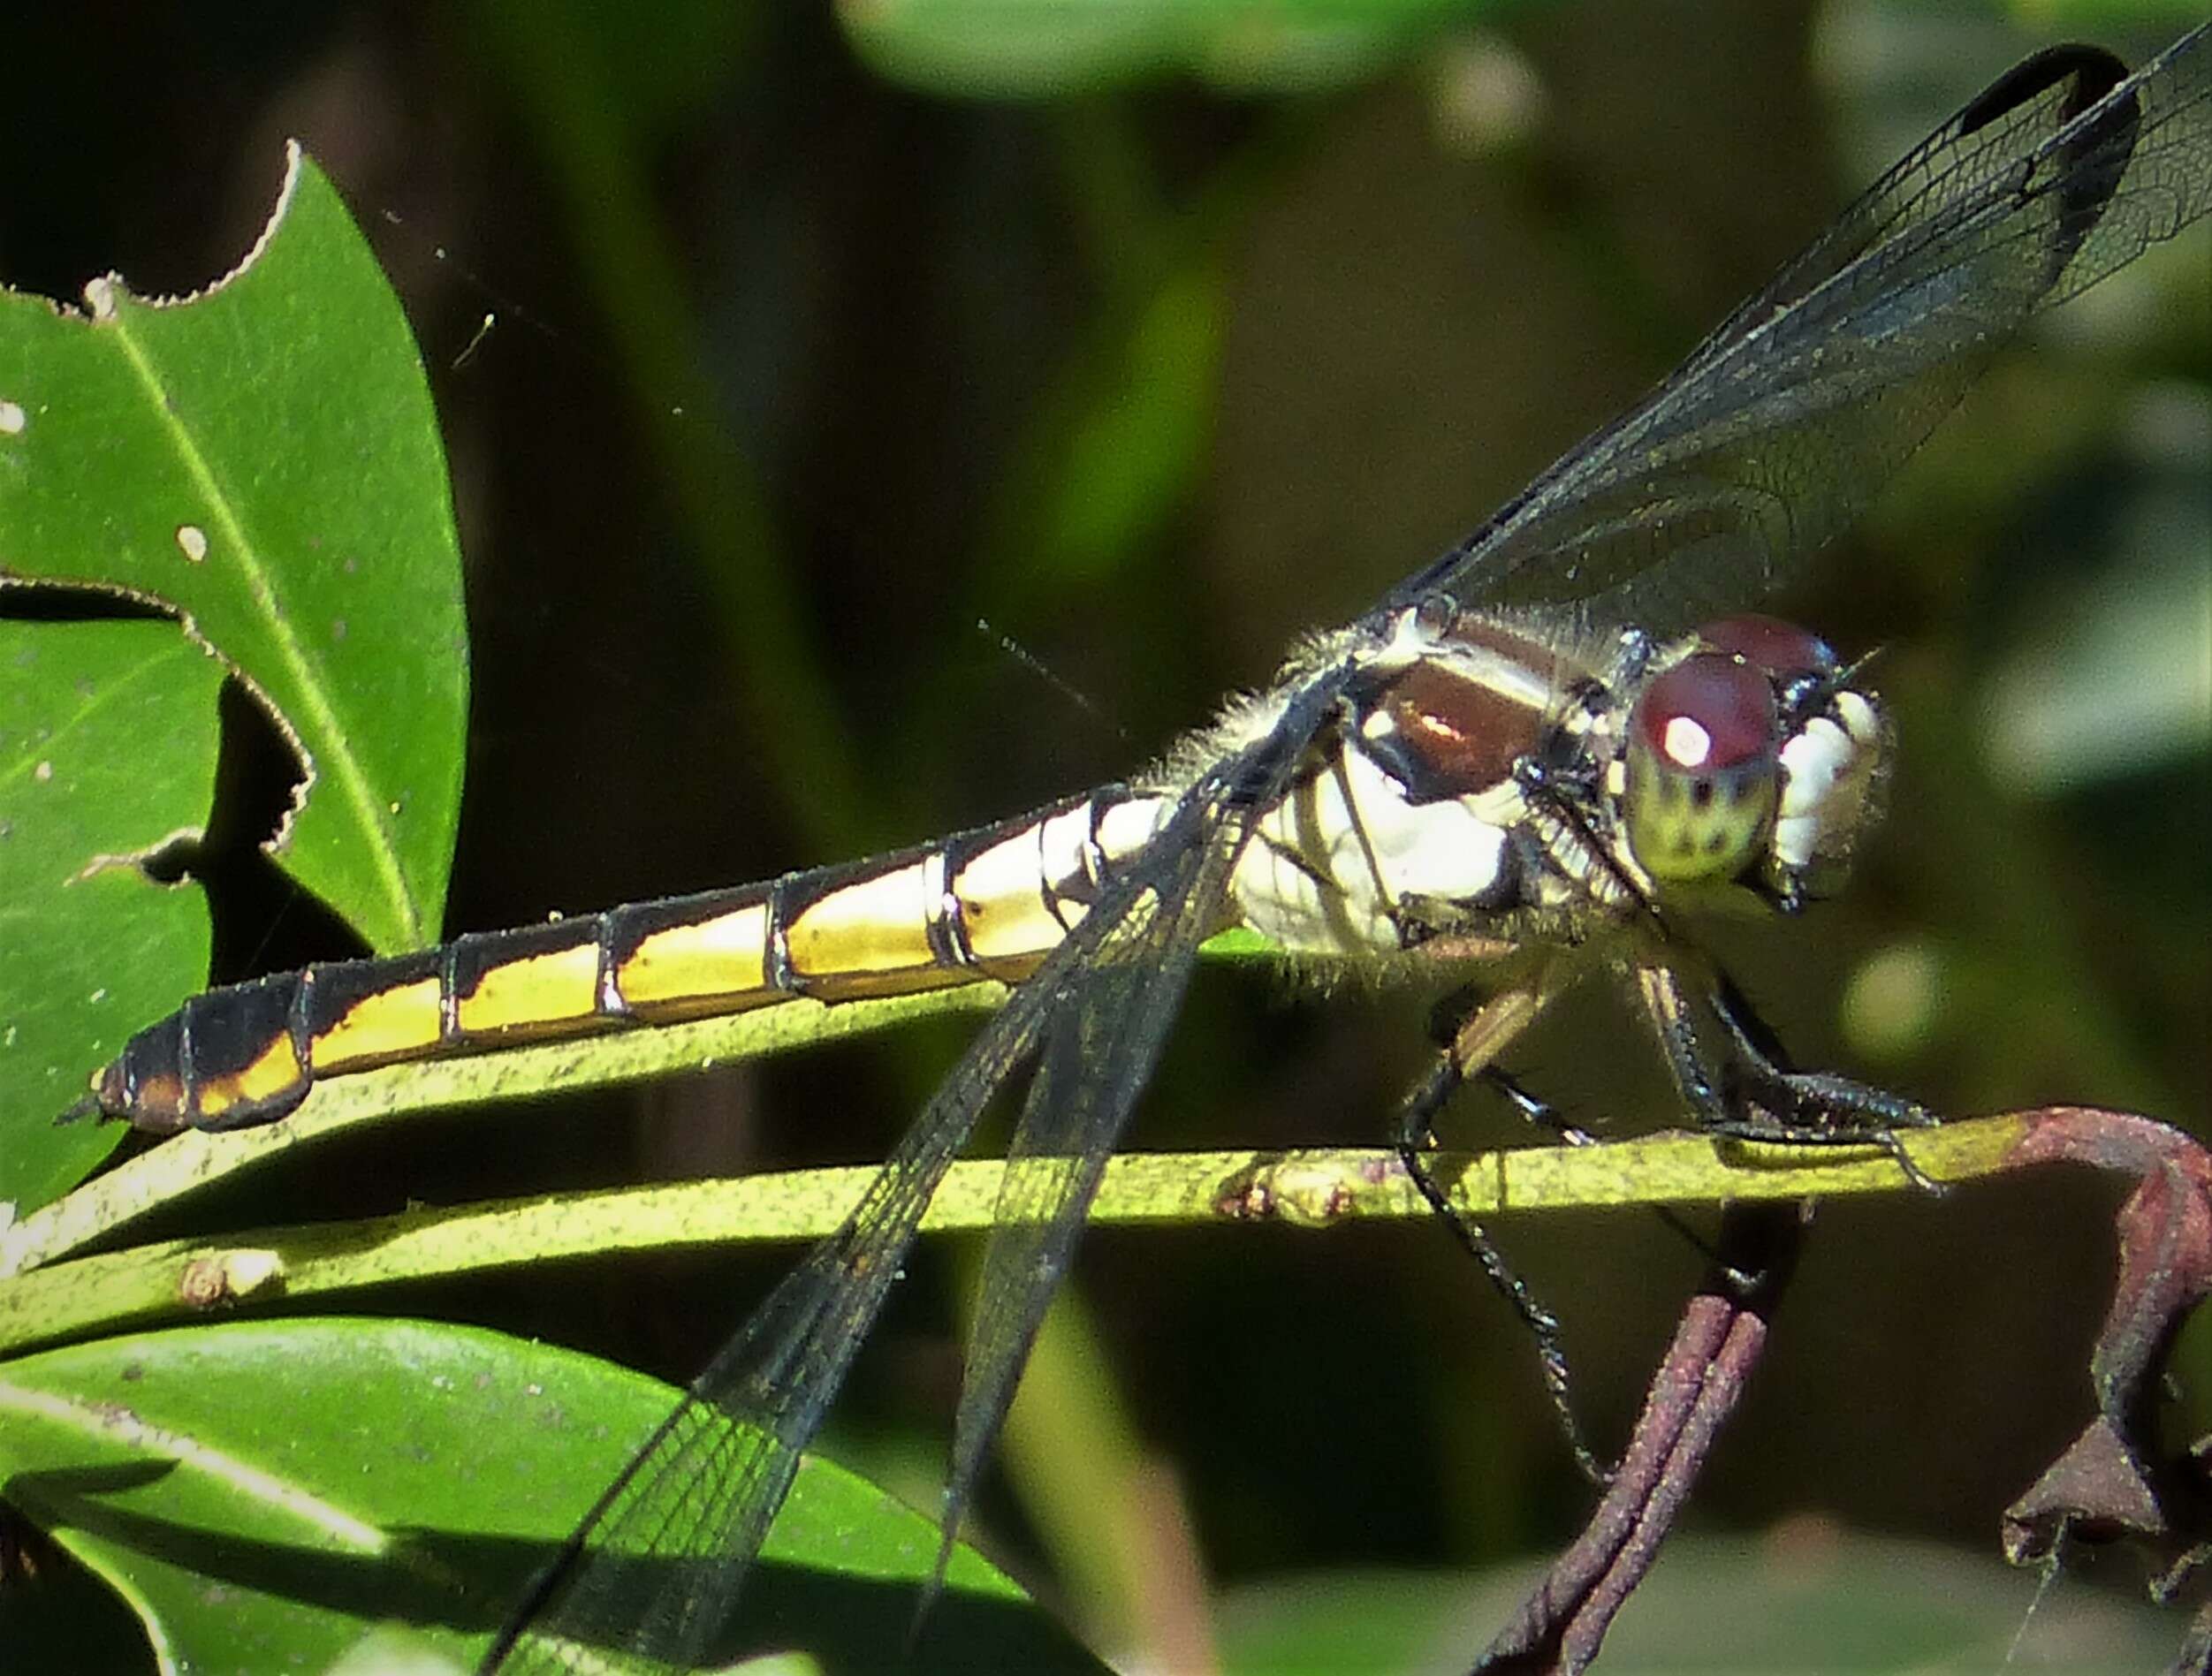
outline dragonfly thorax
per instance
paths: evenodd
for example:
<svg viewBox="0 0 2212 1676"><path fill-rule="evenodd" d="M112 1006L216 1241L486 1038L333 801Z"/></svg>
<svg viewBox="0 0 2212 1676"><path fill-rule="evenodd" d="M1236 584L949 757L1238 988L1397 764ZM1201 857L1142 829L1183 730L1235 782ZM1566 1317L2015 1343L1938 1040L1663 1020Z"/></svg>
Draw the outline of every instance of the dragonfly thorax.
<svg viewBox="0 0 2212 1676"><path fill-rule="evenodd" d="M1531 805L1524 765L1587 752L1567 731L1589 720L1574 696L1591 688L1590 662L1577 648L1503 621L1430 608L1403 610L1314 649L1316 662L1350 663L1360 671L1339 724L1314 742L1307 767L1281 800L1260 819L1231 883L1236 910L1243 923L1290 951L1322 954L1392 957L1447 923L1503 926L1524 909L1560 906L1587 894L1592 878L1612 871L1577 830L1565 830ZM1288 701L1296 677L1259 708Z"/></svg>

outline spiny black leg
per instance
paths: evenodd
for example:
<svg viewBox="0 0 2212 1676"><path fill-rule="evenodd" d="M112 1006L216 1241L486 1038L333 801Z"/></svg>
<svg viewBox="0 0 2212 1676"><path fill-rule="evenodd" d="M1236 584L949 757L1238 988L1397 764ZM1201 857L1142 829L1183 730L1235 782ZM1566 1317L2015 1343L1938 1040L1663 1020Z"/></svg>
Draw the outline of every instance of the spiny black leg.
<svg viewBox="0 0 2212 1676"><path fill-rule="evenodd" d="M1594 1483L1603 1485L1611 1476L1590 1446L1571 1406L1571 1381L1557 1317L1539 1302L1525 1281L1514 1271L1484 1227L1456 1208L1429 1168L1429 1156L1435 1149L1434 1117L1466 1080L1455 1054L1448 1046L1400 1104L1395 1145L1402 1166L1435 1215L1477 1263L1535 1339L1546 1389L1579 1468Z"/></svg>
<svg viewBox="0 0 2212 1676"><path fill-rule="evenodd" d="M1726 1120L1708 1126L1713 1132L1733 1139L1798 1146L1862 1145L1874 1147L1889 1156L1912 1187L1933 1196L1943 1196L1948 1187L1926 1173L1904 1144L1898 1128L1931 1126L1940 1120L1915 1105L1892 1112L1883 1091L1839 1077L1803 1073L1778 1073L1737 1107ZM1770 1108L1776 1103L1789 1110L1810 1107L1821 1114L1812 1121L1785 1120L1774 1116Z"/></svg>
<svg viewBox="0 0 2212 1676"><path fill-rule="evenodd" d="M1776 1037L1724 972L1707 999L1731 1049L1717 1075L1678 975L1655 967L1639 974L1645 999L1677 1081L1707 1131L1729 1138L1796 1145L1872 1145L1888 1154L1914 1187L1939 1196L1944 1190L1910 1157L1896 1131L1935 1124L1935 1115L1903 1096L1842 1076L1792 1070Z"/></svg>
<svg viewBox="0 0 2212 1676"><path fill-rule="evenodd" d="M1905 1149L1897 1132L1902 1128L1932 1126L1939 1121L1934 1113L1903 1096L1833 1073L1798 1072L1789 1063L1777 1037L1724 971L1714 999L1716 1014L1736 1039L1751 1102L1729 1101L1742 1138L1814 1145L1843 1141L1876 1145L1894 1160L1908 1180L1921 1190L1939 1197L1946 1189L1926 1174ZM1809 1122L1798 1114L1813 1113Z"/></svg>
<svg viewBox="0 0 2212 1676"><path fill-rule="evenodd" d="M1570 1122L1553 1104L1530 1091L1501 1066L1491 1063L1483 1066L1478 1073L1482 1081L1511 1104L1525 1122L1537 1128L1547 1131L1572 1148L1600 1144L1597 1135Z"/></svg>
<svg viewBox="0 0 2212 1676"><path fill-rule="evenodd" d="M1598 1135L1567 1120L1551 1103L1531 1092L1501 1066L1486 1064L1480 1073L1482 1080L1516 1108L1524 1119L1534 1126L1550 1131L1572 1148L1600 1144ZM1658 1219L1709 1263L1722 1270L1741 1293L1747 1294L1760 1284L1760 1277L1729 1268L1705 1236L1667 1206L1653 1206L1652 1210Z"/></svg>

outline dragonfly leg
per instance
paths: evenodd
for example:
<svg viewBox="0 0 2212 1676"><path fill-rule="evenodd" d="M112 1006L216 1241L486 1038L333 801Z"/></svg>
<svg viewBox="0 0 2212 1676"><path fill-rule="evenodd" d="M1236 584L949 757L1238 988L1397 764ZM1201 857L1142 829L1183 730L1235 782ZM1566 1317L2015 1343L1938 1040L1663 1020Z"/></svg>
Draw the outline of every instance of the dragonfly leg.
<svg viewBox="0 0 2212 1676"><path fill-rule="evenodd" d="M1532 1126L1551 1132L1570 1147L1585 1147L1600 1144L1600 1137L1566 1119L1553 1104L1526 1088L1502 1067L1494 1063L1480 1067L1480 1079L1509 1103ZM1668 1206L1654 1206L1652 1210L1657 1218L1710 1264L1722 1272L1727 1282L1740 1294L1748 1294L1760 1285L1760 1277L1727 1263L1710 1240Z"/></svg>
<svg viewBox="0 0 2212 1676"><path fill-rule="evenodd" d="M1731 1138L1782 1144L1874 1146L1889 1155L1912 1186L1935 1195L1945 1190L1911 1157L1897 1132L1937 1124L1937 1115L1904 1096L1834 1073L1798 1072L1790 1066L1777 1038L1726 975L1716 971L1704 1005L1726 1038L1727 1056L1716 1060L1683 977L1671 968L1650 964L1638 968L1638 988L1678 1083L1707 1131Z"/></svg>
<svg viewBox="0 0 2212 1676"><path fill-rule="evenodd" d="M1462 1003L1436 1061L1401 1102L1394 1126L1395 1150L1409 1178L1452 1237L1470 1255L1535 1339L1546 1390L1577 1465L1594 1483L1606 1484L1612 1475L1590 1446L1571 1404L1571 1380L1559 1320L1512 1267L1486 1228L1455 1204L1430 1165L1437 1146L1435 1118L1471 1075L1500 1087L1528 1116L1552 1109L1524 1092L1485 1056L1470 1062L1469 1052L1494 1053L1541 1008L1540 991L1515 990L1478 1005ZM1595 1138L1574 1129L1570 1144L1585 1144Z"/></svg>
<svg viewBox="0 0 2212 1676"><path fill-rule="evenodd" d="M1585 1147L1600 1144L1599 1136L1568 1119L1555 1106L1529 1090L1501 1066L1494 1063L1482 1066L1478 1073L1481 1081L1505 1100L1530 1126L1548 1132L1570 1147Z"/></svg>

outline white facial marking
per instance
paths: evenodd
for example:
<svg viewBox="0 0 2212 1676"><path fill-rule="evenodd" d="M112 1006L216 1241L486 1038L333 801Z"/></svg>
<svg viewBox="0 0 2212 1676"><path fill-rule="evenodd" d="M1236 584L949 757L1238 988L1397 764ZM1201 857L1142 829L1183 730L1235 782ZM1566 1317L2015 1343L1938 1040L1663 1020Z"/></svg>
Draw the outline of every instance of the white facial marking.
<svg viewBox="0 0 2212 1676"><path fill-rule="evenodd" d="M1707 730L1688 717L1677 716L1669 718L1663 732L1663 749L1669 759L1681 767L1693 769L1703 766L1711 755L1713 740Z"/></svg>
<svg viewBox="0 0 2212 1676"><path fill-rule="evenodd" d="M205 531L196 526L186 524L179 526L174 535L177 544L187 560L195 564L204 561L209 550L209 542Z"/></svg>
<svg viewBox="0 0 2212 1676"><path fill-rule="evenodd" d="M1772 846L1775 858L1790 868L1808 866L1823 848L1850 841L1870 768L1868 754L1880 730L1873 707L1855 694L1839 694L1837 708L1847 726L1824 717L1813 717L1782 752L1784 782Z"/></svg>
<svg viewBox="0 0 2212 1676"><path fill-rule="evenodd" d="M1786 778L1782 808L1785 815L1816 812L1831 792L1839 778L1854 765L1855 747L1848 735L1825 717L1815 717L1784 747L1781 755Z"/></svg>
<svg viewBox="0 0 2212 1676"><path fill-rule="evenodd" d="M20 435L27 426L27 414L23 407L13 401L0 399L0 435Z"/></svg>
<svg viewBox="0 0 2212 1676"><path fill-rule="evenodd" d="M1836 699L1836 709L1852 739L1862 745L1872 744L1879 737L1880 724L1874 707L1863 694L1848 689L1837 694Z"/></svg>

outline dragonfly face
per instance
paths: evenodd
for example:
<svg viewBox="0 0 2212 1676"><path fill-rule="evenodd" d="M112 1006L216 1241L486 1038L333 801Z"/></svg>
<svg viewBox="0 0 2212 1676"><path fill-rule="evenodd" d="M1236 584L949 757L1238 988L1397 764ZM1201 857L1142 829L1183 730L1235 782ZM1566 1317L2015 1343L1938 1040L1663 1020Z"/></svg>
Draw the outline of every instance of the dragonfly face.
<svg viewBox="0 0 2212 1676"><path fill-rule="evenodd" d="M1621 792L1631 849L1656 880L1700 885L1740 881L1784 911L1840 888L1853 850L1870 821L1886 760L1888 731L1877 701L1821 639L1776 619L1748 614L1707 625L1650 675L1630 712Z"/></svg>

